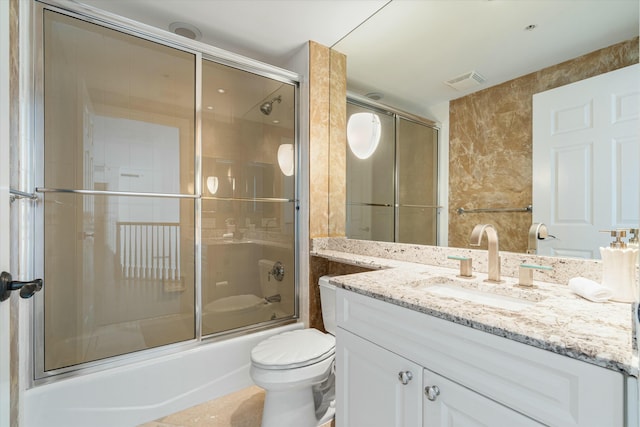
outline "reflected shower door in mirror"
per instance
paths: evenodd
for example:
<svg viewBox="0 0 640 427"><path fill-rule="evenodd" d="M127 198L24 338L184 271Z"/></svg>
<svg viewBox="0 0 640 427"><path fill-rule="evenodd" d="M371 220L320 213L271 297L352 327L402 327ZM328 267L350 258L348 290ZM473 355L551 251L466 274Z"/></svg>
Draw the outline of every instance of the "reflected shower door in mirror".
<svg viewBox="0 0 640 427"><path fill-rule="evenodd" d="M194 267L195 205L192 185L195 166L195 55L47 10L43 17L44 57L44 116L42 168L37 172L45 194L42 209L43 231L37 234L42 245L45 283L43 299L38 300L37 355L37 376L89 362L195 338L195 280Z"/></svg>
<svg viewBox="0 0 640 427"><path fill-rule="evenodd" d="M412 243L428 245L438 245L437 230L439 209L438 202L438 131L431 127L398 116L397 123L396 157L397 173L397 197L398 203L396 241L404 243Z"/></svg>
<svg viewBox="0 0 640 427"><path fill-rule="evenodd" d="M393 116L384 112L347 102L347 117L349 121L354 114L367 113L376 115L380 124L380 138L377 147L369 157L363 159L356 156L347 143L346 185L346 231L347 237L356 239L394 242L395 203L395 120Z"/></svg>
<svg viewBox="0 0 640 427"><path fill-rule="evenodd" d="M347 237L358 239L436 245L437 241L438 208L437 203L437 128L403 117L397 112L386 111L351 99L347 105L347 116L349 121L356 114L366 113L375 115L380 125L380 142L368 158L355 153L352 147L353 135L348 133L346 176L347 218L346 229Z"/></svg>
<svg viewBox="0 0 640 427"><path fill-rule="evenodd" d="M295 151L295 86L209 61L203 61L202 166L202 301L203 309L202 334L208 335L295 315ZM280 275L278 266L282 266L284 274Z"/></svg>

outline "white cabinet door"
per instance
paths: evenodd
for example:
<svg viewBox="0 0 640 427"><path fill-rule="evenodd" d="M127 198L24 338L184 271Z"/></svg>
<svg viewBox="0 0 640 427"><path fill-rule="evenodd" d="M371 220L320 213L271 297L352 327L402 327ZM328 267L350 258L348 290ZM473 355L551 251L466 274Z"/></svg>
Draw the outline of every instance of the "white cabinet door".
<svg viewBox="0 0 640 427"><path fill-rule="evenodd" d="M419 427L422 423L422 368L418 365L338 327L336 338L336 427Z"/></svg>
<svg viewBox="0 0 640 427"><path fill-rule="evenodd" d="M423 427L496 427L500 426L517 427L543 427L543 425L519 413L514 411L439 375L425 369L423 383L425 387L424 404L424 418Z"/></svg>

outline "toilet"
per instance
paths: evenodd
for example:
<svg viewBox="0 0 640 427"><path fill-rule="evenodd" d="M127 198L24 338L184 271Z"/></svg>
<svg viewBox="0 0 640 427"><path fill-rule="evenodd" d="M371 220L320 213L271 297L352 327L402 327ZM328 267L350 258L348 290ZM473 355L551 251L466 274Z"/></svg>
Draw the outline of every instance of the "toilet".
<svg viewBox="0 0 640 427"><path fill-rule="evenodd" d="M270 273L275 263L274 261L261 258L258 262L259 280L261 295L247 294L229 296L217 299L205 305L203 312L203 322L207 331L223 331L267 321L278 316L279 311L279 300L281 293L280 287L284 282L278 281L271 277Z"/></svg>
<svg viewBox="0 0 640 427"><path fill-rule="evenodd" d="M334 373L336 316L335 315L335 286L329 284L330 276L322 276L319 281L323 319L325 328L329 333L323 333L313 328L291 331L273 336L261 342L252 350L250 374L255 384L266 390L261 427L315 427L330 421L335 413L335 377Z"/></svg>

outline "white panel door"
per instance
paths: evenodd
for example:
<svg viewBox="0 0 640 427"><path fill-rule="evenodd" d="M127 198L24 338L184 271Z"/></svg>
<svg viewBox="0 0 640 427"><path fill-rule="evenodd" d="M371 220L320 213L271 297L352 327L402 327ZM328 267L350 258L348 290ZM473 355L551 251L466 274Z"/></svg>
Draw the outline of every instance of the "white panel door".
<svg viewBox="0 0 640 427"><path fill-rule="evenodd" d="M640 196L638 190L640 177L640 65L634 65L534 95L533 103L533 221L547 224L550 233L559 239L539 242L538 254L591 258L600 258L599 247L608 245L609 235L599 231L620 228L637 228L640 221Z"/></svg>
<svg viewBox="0 0 640 427"><path fill-rule="evenodd" d="M0 271L9 271L9 204L9 59L9 1L0 1ZM9 301L0 302L0 427L10 427L10 401L9 397L10 387L10 342Z"/></svg>
<svg viewBox="0 0 640 427"><path fill-rule="evenodd" d="M421 392L422 368L414 363L338 327L336 339L336 380L336 426L344 427L413 427L422 425L422 396Z"/></svg>

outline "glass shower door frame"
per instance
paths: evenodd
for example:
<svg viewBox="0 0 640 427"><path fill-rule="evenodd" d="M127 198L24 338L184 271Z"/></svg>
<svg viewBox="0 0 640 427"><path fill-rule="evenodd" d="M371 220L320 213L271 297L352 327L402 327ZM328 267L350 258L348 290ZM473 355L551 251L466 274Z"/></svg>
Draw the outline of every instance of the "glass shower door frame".
<svg viewBox="0 0 640 427"><path fill-rule="evenodd" d="M126 365L160 355L171 354L198 346L206 339L202 334L201 232L202 182L201 112L202 68L203 59L210 60L292 85L295 93L295 129L294 154L295 158L294 203L294 236L300 235L299 201L300 181L300 149L299 109L300 75L177 36L103 12L61 0L47 0L34 3L33 9L34 45L32 49L35 73L33 110L28 112L34 129L35 149L33 153L34 179L36 186L44 182L43 170L44 154L44 112L43 15L45 9L118 31L156 43L190 53L195 56L196 75L195 80L195 106L194 189L192 194L148 194L117 192L117 196L143 196L193 199L195 216L194 220L195 234L194 238L195 320L195 335L193 339L94 361L48 371L44 371L44 298L34 298L30 329L32 347L30 369L31 385L46 383L108 368ZM42 197L31 213L33 227L21 225L20 235L26 238L21 249L33 254L34 273L42 275L44 271L44 251L41 244L36 244L33 237L44 235L44 209L41 202L43 193L62 190L38 187L35 191ZM295 268L295 313L291 318L277 321L264 327L274 326L292 322L299 318L299 268ZM74 190L76 194L107 196L107 192ZM298 265L299 238L294 238L294 256ZM225 337L253 332L247 329Z"/></svg>

